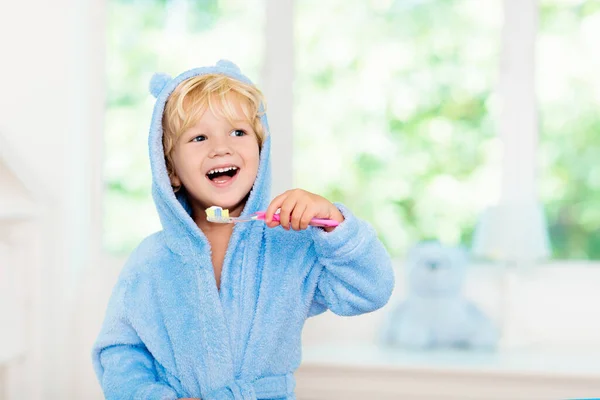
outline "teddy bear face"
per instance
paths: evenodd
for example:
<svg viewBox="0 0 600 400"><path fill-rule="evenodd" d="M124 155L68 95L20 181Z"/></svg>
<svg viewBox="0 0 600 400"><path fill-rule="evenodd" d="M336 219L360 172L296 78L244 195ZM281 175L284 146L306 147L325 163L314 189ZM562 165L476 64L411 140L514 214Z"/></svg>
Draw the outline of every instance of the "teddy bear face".
<svg viewBox="0 0 600 400"><path fill-rule="evenodd" d="M467 260L463 250L444 246L437 241L419 243L409 251L406 265L407 269L409 289L412 293L427 296L446 296L456 294L460 292L464 278Z"/></svg>

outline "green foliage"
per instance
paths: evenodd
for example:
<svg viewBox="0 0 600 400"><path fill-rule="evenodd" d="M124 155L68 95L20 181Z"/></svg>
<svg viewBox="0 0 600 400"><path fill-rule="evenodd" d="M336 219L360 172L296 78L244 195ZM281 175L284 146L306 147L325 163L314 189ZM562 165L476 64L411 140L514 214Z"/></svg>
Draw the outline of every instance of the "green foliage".
<svg viewBox="0 0 600 400"><path fill-rule="evenodd" d="M499 2L489 9L476 7L471 1L450 1L374 2L369 6L341 1L319 3L326 18L314 15L316 0L299 3L297 26L307 28L297 30L297 51L298 63L295 156L296 183L346 203L360 215L373 223L392 254L399 255L416 241L434 237L450 242L469 241L476 218L486 199L476 193L486 190L486 182L480 178L484 165L492 163L488 148L494 146L494 135L488 105L497 69L499 24L493 17ZM336 149L336 154L325 155L321 147ZM305 160L318 160L307 168Z"/></svg>

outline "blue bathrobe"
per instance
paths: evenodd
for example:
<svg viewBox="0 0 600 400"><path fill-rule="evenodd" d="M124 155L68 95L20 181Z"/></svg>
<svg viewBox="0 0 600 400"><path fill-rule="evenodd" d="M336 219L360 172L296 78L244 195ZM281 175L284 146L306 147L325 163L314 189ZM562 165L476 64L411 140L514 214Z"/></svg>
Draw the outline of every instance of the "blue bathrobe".
<svg viewBox="0 0 600 400"><path fill-rule="evenodd" d="M161 121L166 100L179 83L193 76L210 73L221 73L246 82L250 82L232 62L221 61L214 66L190 70L172 79L164 75L154 75L150 89L157 98L150 129L149 146L153 181L152 194L164 229L148 237L133 251L122 271L111 296L102 328L93 349L93 366L107 399L171 400L186 397L216 400L295 399L293 373L301 363L301 332L306 318L330 310L337 315L350 316L374 311L387 303L393 289L394 277L389 255L369 224L357 218L341 204L336 204L346 219L333 231L328 233L314 226L302 231L286 231L280 227L269 228L261 221L236 224L230 239L223 264L220 289L217 289L208 241L190 216L190 208L185 195L175 195L170 185L163 154ZM270 201L270 139L266 138L261 150L258 174L242 215L266 209ZM268 123L265 115L262 122L268 135Z"/></svg>

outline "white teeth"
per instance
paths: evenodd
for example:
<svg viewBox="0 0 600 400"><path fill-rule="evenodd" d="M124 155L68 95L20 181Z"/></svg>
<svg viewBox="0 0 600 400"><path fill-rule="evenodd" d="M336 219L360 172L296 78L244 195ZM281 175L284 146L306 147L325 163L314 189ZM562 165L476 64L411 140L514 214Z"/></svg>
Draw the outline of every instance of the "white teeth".
<svg viewBox="0 0 600 400"><path fill-rule="evenodd" d="M237 170L237 167L233 166L229 166L231 167L219 168L210 170L207 174L211 174L219 172L226 172L230 170Z"/></svg>

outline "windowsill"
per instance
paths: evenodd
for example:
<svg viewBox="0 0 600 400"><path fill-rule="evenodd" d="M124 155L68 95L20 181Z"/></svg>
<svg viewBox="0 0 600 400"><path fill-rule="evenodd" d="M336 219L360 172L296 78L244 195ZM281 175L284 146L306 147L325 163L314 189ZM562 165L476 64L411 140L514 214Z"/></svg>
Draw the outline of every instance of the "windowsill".
<svg viewBox="0 0 600 400"><path fill-rule="evenodd" d="M414 350L392 349L372 344L358 343L349 343L340 345L324 345L304 348L302 365L328 365L348 368L413 370L447 372L461 372L469 374L533 375L551 377L557 376L596 379L600 382L600 349L594 351L579 349L574 351L558 350L546 350L531 348L489 351L433 350Z"/></svg>
<svg viewBox="0 0 600 400"><path fill-rule="evenodd" d="M600 351L591 352L529 351L466 352L446 350L424 352L382 349L372 345L350 343L346 345L333 345L304 348L302 365L296 373L298 398L317 400L343 398L347 400L372 399L382 400L405 399L501 400L598 398L600 391Z"/></svg>

